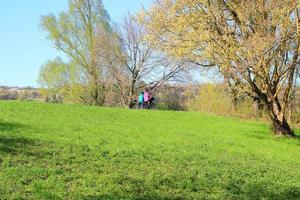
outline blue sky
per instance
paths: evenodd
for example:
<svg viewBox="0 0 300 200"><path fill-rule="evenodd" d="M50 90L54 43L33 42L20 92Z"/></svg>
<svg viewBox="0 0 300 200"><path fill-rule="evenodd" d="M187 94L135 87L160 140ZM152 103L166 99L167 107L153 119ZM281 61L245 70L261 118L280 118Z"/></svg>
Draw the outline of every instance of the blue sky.
<svg viewBox="0 0 300 200"><path fill-rule="evenodd" d="M67 10L67 4L68 0L2 0L0 10L0 85L17 86L31 86L38 87L36 80L37 80L40 66L48 60L56 57L60 54L52 47L50 42L46 40L44 32L40 29L39 24L41 15L45 15L51 13L58 14L59 12ZM103 0L105 7L108 11L113 21L119 21L127 12L136 12L144 5L145 7L149 6L152 0Z"/></svg>

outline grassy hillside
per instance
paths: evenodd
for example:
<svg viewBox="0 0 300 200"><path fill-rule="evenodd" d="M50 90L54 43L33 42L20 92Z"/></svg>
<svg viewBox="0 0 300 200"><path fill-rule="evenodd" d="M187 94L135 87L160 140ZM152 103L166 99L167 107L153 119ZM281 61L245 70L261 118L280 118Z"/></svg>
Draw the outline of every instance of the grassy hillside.
<svg viewBox="0 0 300 200"><path fill-rule="evenodd" d="M55 105L30 102L0 102L0 199L126 199L300 199L300 139L274 138L269 131L267 125L256 122L250 122L196 113L148 111L103 108L74 105Z"/></svg>

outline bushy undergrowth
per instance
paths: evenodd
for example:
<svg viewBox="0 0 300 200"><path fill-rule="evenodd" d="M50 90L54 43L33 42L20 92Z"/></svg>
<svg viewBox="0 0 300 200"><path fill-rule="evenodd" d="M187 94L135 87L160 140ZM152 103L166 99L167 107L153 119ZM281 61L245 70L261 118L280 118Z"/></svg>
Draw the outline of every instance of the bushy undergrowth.
<svg viewBox="0 0 300 200"><path fill-rule="evenodd" d="M242 92L237 95L235 100L233 97L228 88L226 84L216 84L208 83L197 86L192 87L186 90L185 95L185 103L187 110L192 111L196 111L214 114L226 116L231 116L243 118L248 119L261 119L268 120L268 115L265 110L265 107L258 97L254 98ZM294 98L286 114L289 123L295 126L300 127L300 91L297 87Z"/></svg>
<svg viewBox="0 0 300 200"><path fill-rule="evenodd" d="M78 105L46 104L31 102L9 102L0 102L0 199L279 199L300 199L300 139L274 138L265 124L197 113L115 109L83 106Z"/></svg>
<svg viewBox="0 0 300 200"><path fill-rule="evenodd" d="M221 115L228 115L241 117L248 118L256 118L261 117L261 111L254 106L255 104L252 99L245 95L239 97L234 103L230 94L226 88L228 86L221 84L204 84L198 87L199 91L195 94L190 95L186 103L189 111L197 111L216 114Z"/></svg>

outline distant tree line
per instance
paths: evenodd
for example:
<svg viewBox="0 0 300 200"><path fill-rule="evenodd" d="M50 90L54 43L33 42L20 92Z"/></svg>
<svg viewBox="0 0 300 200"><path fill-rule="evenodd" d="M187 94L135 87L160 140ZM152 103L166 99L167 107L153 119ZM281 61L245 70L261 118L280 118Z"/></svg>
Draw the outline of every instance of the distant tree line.
<svg viewBox="0 0 300 200"><path fill-rule="evenodd" d="M0 86L0 100L36 100L41 98L41 94L39 90L35 88L29 87L16 87Z"/></svg>

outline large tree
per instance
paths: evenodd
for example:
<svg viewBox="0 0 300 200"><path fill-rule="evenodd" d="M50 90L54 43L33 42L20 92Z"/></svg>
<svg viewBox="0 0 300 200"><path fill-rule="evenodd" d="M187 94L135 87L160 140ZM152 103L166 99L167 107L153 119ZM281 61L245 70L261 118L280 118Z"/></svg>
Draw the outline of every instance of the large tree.
<svg viewBox="0 0 300 200"><path fill-rule="evenodd" d="M286 119L287 110L292 98L299 67L299 48L300 44L298 4L296 0L254 0L250 1L246 0L159 0L152 8L143 15L143 20L147 22L147 27L150 32L150 40L158 45L170 55L177 57L183 57L203 67L217 66L225 76L230 77L242 84L249 86L250 91L256 94L264 104L271 120L274 133L278 135L295 136Z"/></svg>
<svg viewBox="0 0 300 200"><path fill-rule="evenodd" d="M76 62L77 65L81 66L85 73L88 81L88 85L86 88L90 94L88 98L92 100L91 104L102 105L104 102L104 97L105 85L103 79L103 71L101 63L99 63L98 54L99 50L96 45L96 33L100 30L110 31L110 21L109 16L103 5L102 0L69 0L69 8L68 12L63 12L57 17L53 15L42 16L41 27L47 32L49 40L52 41L56 48L64 53L69 58L71 62Z"/></svg>
<svg viewBox="0 0 300 200"><path fill-rule="evenodd" d="M148 87L151 91L152 90L157 88L166 82L177 80L185 74L188 70L188 68L185 62L181 60L169 59L151 43L146 39L147 33L144 24L138 22L134 15L128 14L120 24L118 24L114 33L109 33L101 31L98 34L98 46L102 47L99 53L99 58L108 70L109 75L113 77L120 90L120 95L125 105L130 107L134 106L133 102L138 91Z"/></svg>

